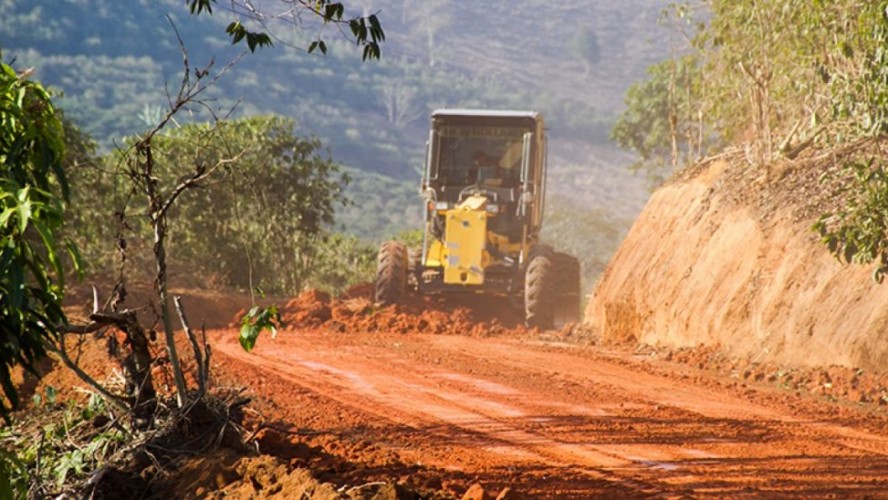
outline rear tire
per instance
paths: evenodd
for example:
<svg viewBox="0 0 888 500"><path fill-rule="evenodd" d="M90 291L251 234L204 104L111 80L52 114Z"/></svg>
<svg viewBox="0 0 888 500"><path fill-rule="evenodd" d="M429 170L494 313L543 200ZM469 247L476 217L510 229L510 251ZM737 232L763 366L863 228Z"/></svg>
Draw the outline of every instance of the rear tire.
<svg viewBox="0 0 888 500"><path fill-rule="evenodd" d="M387 241L381 245L378 255L375 286L376 296L376 302L381 305L387 305L401 303L405 298L407 291L407 279L408 257L405 245L397 241Z"/></svg>
<svg viewBox="0 0 888 500"><path fill-rule="evenodd" d="M551 248L545 245L538 245L531 249L525 274L524 300L525 304L525 322L529 328L549 329L553 328L555 296L556 290L556 278L554 264L554 253Z"/></svg>
<svg viewBox="0 0 888 500"><path fill-rule="evenodd" d="M580 282L581 268L579 260L575 257L566 253L558 252L553 255L557 283L556 302L554 310L554 327L560 328L569 323L576 323L580 322L581 289Z"/></svg>

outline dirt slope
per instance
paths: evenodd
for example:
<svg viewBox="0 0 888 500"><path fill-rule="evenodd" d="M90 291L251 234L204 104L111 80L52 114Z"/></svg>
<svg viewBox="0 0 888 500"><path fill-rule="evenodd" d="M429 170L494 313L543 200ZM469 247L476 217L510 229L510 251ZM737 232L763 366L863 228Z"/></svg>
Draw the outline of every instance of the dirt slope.
<svg viewBox="0 0 888 500"><path fill-rule="evenodd" d="M606 340L634 338L643 343L682 346L718 343L732 354L757 360L807 366L835 364L883 372L888 366L888 285L878 285L871 280L872 268L842 265L826 252L810 229L825 202L816 182L823 170L792 165L779 167L767 180L753 176L740 162L715 161L656 191L604 273L585 316Z"/></svg>

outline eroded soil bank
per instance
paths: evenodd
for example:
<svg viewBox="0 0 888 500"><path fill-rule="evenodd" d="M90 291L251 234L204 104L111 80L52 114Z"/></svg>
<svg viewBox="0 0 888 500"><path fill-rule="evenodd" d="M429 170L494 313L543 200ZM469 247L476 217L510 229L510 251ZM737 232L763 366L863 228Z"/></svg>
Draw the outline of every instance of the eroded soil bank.
<svg viewBox="0 0 888 500"><path fill-rule="evenodd" d="M749 360L808 367L838 365L883 372L888 366L888 286L873 282L871 267L843 265L827 252L810 227L832 202L819 180L823 170L814 165L786 164L760 175L738 158L731 163L723 160L707 163L656 191L605 271L586 310L586 321L607 340L633 340L643 343L675 347L704 345L720 346L729 353Z"/></svg>

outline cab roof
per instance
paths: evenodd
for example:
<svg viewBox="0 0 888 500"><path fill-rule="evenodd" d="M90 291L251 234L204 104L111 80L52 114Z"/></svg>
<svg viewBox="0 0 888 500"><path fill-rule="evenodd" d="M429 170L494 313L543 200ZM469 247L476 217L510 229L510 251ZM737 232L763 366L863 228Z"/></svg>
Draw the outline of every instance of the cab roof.
<svg viewBox="0 0 888 500"><path fill-rule="evenodd" d="M432 117L480 117L503 118L527 118L535 120L539 119L541 116L539 112L531 111L507 110L454 109L439 109L432 112Z"/></svg>

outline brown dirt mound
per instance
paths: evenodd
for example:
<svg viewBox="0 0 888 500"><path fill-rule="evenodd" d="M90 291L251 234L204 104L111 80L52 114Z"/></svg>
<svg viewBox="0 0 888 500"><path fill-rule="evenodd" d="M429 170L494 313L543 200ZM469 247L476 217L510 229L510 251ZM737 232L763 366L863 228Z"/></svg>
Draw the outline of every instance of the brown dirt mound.
<svg viewBox="0 0 888 500"><path fill-rule="evenodd" d="M318 481L309 470L302 468L293 469L272 456L267 455L248 457L226 448L222 448L209 455L191 458L183 463L168 482L168 491L191 498L231 498L235 499L274 498L352 499L357 498L371 498L381 500L395 500L401 498L414 498L414 494L401 486L390 482L382 482L360 485L340 490L332 484Z"/></svg>
<svg viewBox="0 0 888 500"><path fill-rule="evenodd" d="M373 285L363 284L351 288L335 299L323 292L310 290L287 302L280 312L285 325L285 330L318 329L340 332L370 332L424 333L484 336L509 334L518 335L527 333L520 310L514 307L506 298L471 295L448 297L425 295L413 295L403 304L384 307L377 307L373 301ZM234 317L234 324L238 324L246 311L241 311Z"/></svg>

